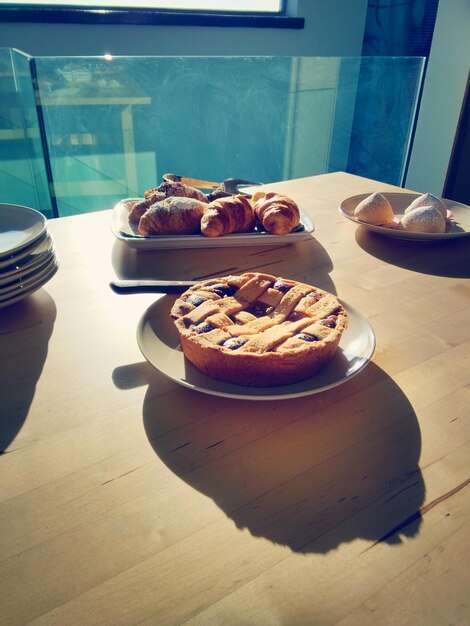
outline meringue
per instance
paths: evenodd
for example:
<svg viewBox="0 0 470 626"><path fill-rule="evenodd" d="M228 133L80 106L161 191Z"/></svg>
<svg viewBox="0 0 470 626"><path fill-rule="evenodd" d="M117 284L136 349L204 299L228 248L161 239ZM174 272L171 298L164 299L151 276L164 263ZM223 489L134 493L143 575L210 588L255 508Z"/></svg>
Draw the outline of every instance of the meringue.
<svg viewBox="0 0 470 626"><path fill-rule="evenodd" d="M355 209L354 216L360 221L375 225L383 225L392 222L394 218L394 213L390 203L380 192L375 192L360 202Z"/></svg>
<svg viewBox="0 0 470 626"><path fill-rule="evenodd" d="M426 193L416 198L405 210L405 214L417 208L422 207L426 207L431 206L436 208L441 214L445 221L447 217L447 208L444 202L439 198L429 193Z"/></svg>
<svg viewBox="0 0 470 626"><path fill-rule="evenodd" d="M421 206L405 213L400 222L401 227L405 230L410 232L431 233L444 233L446 228L446 223L440 211L435 206Z"/></svg>

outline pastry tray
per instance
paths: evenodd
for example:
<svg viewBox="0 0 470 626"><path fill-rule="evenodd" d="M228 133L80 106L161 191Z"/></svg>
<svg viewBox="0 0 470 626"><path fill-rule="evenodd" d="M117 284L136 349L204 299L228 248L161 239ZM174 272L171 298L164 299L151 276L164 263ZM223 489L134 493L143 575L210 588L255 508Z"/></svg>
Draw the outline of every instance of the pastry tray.
<svg viewBox="0 0 470 626"><path fill-rule="evenodd" d="M128 221L128 214L135 202L142 200L142 198L127 198L117 203L112 210L111 221L111 227L116 238L124 242L131 247L139 249L162 249L226 247L259 246L292 243L303 239L314 231L314 225L311 219L300 208L300 226L288 235L274 235L262 230L256 230L252 232L227 235L219 237L206 237L200 234L188 235L174 235L140 236Z"/></svg>

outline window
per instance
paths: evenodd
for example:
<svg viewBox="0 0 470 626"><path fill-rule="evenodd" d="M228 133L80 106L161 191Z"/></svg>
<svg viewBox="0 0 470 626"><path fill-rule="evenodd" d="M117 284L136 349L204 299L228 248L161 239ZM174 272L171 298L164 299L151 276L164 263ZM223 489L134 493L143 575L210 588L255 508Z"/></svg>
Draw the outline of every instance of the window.
<svg viewBox="0 0 470 626"><path fill-rule="evenodd" d="M282 0L159 0L69 0L65 3L60 0L37 1L33 3L29 0L18 0L14 3L4 0L0 0L0 4L33 5L38 9L42 7L53 6L64 8L64 5L85 8L118 8L122 9L137 8L194 11L227 11L251 13L256 12L278 13L282 11Z"/></svg>
<svg viewBox="0 0 470 626"><path fill-rule="evenodd" d="M69 0L65 3L58 0L38 1L19 0L12 2L0 0L0 19L5 22L40 22L77 23L179 25L289 28L300 29L304 27L304 19L291 14L296 11L297 4L295 0Z"/></svg>

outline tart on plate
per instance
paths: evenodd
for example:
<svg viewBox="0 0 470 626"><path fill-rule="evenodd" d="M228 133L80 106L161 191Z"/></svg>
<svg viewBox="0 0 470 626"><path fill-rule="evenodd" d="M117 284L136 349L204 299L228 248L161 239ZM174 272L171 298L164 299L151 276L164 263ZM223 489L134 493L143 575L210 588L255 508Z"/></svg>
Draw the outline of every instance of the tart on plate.
<svg viewBox="0 0 470 626"><path fill-rule="evenodd" d="M171 316L177 329L185 357L200 370L213 378L240 385L265 387L291 384L311 377L327 365L333 357L348 321L346 310L334 295L308 284L261 273L246 273L203 281L191 287L176 300L171 310Z"/></svg>

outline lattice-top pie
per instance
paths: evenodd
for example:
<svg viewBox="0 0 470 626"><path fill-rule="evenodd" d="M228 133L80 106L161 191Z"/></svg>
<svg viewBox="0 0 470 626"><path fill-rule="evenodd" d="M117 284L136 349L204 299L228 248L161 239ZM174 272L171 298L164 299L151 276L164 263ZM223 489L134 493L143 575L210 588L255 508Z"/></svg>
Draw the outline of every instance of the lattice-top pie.
<svg viewBox="0 0 470 626"><path fill-rule="evenodd" d="M181 346L187 359L209 376L240 385L265 386L289 384L303 380L315 374L329 362L334 355L343 332L347 326L347 313L334 295L310 285L261 273L246 273L237 275L202 281L182 294L172 307L171 314L180 336Z"/></svg>

